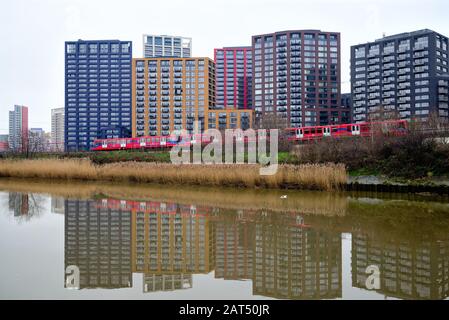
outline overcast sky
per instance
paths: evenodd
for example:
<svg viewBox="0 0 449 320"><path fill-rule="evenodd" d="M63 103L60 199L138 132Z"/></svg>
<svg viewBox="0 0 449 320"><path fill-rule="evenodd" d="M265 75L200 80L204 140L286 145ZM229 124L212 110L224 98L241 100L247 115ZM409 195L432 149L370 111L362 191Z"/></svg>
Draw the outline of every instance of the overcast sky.
<svg viewBox="0 0 449 320"><path fill-rule="evenodd" d="M214 47L251 45L251 35L291 29L317 29L342 33L342 92L349 92L349 72L350 46L374 40L386 35L428 28L449 36L449 2L445 0L256 0L249 1L241 0L208 1L203 0L45 0L0 0L0 133L8 133L8 111L16 104L29 106L29 127L40 127L49 132L51 114L49 109L64 106L64 41L82 39L116 39L133 41L133 57L142 56L142 33L178 35L192 37L193 56L213 56Z"/></svg>

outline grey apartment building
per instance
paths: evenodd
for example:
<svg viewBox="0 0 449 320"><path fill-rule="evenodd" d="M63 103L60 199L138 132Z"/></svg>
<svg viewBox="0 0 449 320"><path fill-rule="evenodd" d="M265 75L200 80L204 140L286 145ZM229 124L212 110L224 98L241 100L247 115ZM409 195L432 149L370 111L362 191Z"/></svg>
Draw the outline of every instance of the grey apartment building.
<svg viewBox="0 0 449 320"><path fill-rule="evenodd" d="M352 114L354 122L368 121L375 112L391 112L396 117L403 119L425 119L431 114L436 114L442 117L448 117L448 38L433 31L425 29L413 32L394 35L382 38L372 42L351 47L351 80L352 102Z"/></svg>
<svg viewBox="0 0 449 320"><path fill-rule="evenodd" d="M252 36L253 62L253 105L257 122L267 114L271 113L287 119L288 126L295 127L322 125L339 123L344 115L348 119L349 109L341 107L340 101L341 85L341 75L340 34L336 32L324 32L317 30L293 30Z"/></svg>

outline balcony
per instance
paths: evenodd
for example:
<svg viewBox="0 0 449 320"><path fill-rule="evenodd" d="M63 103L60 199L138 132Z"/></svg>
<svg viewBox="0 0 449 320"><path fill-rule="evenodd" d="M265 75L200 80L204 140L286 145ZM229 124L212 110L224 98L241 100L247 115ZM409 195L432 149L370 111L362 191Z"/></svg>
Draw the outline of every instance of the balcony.
<svg viewBox="0 0 449 320"><path fill-rule="evenodd" d="M282 66L286 64L287 62L287 60L285 59L279 59L281 60L277 60L277 64Z"/></svg>

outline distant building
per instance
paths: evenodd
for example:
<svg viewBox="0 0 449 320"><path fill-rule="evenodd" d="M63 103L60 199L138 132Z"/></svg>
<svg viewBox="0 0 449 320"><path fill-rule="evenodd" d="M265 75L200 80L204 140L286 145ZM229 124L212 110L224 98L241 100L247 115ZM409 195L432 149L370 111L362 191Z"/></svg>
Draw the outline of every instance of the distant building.
<svg viewBox="0 0 449 320"><path fill-rule="evenodd" d="M216 70L215 80L216 105L223 108L242 109L252 109L252 69L253 65L252 54L252 46L246 47L227 47L214 49L215 72Z"/></svg>
<svg viewBox="0 0 449 320"><path fill-rule="evenodd" d="M3 152L5 152L9 150L9 145L8 141L9 137L8 135L3 134L1 135L0 136L0 153Z"/></svg>
<svg viewBox="0 0 449 320"><path fill-rule="evenodd" d="M353 121L358 122L366 121L375 114L389 112L394 117L402 119L427 119L431 113L444 118L449 118L447 88L442 82L442 91L438 93L439 81L448 81L440 78L449 72L449 54L448 38L431 30L426 29L413 32L394 35L382 38L373 42L357 45L351 47L351 84Z"/></svg>
<svg viewBox="0 0 449 320"><path fill-rule="evenodd" d="M131 130L131 73L132 45L131 41L108 40L90 41L79 40L65 43L65 134L64 141L66 151L79 151L90 150L93 145L93 141L98 138L100 132L105 128L122 126Z"/></svg>
<svg viewBox="0 0 449 320"><path fill-rule="evenodd" d="M155 35L143 34L143 54L144 58L171 57L179 57L177 58L191 57L192 47L192 39L184 37L177 36L161 35Z"/></svg>
<svg viewBox="0 0 449 320"><path fill-rule="evenodd" d="M65 112L64 108L56 108L51 110L51 150L53 151L60 152L64 151L64 130L65 116Z"/></svg>
<svg viewBox="0 0 449 320"><path fill-rule="evenodd" d="M31 128L29 131L29 151L32 152L46 152L50 151L50 141L51 137L50 133L45 132L42 128Z"/></svg>
<svg viewBox="0 0 449 320"><path fill-rule="evenodd" d="M9 111L9 142L8 140L10 150L17 152L25 152L28 147L28 107L24 106L15 105L13 111Z"/></svg>

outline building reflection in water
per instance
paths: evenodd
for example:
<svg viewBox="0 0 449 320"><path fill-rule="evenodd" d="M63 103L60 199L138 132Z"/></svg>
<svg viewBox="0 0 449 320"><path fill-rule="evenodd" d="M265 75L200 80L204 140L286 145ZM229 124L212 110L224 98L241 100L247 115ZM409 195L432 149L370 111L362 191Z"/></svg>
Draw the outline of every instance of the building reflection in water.
<svg viewBox="0 0 449 320"><path fill-rule="evenodd" d="M193 278L191 273L186 275L181 273L179 274L144 274L144 292L169 291L185 289L190 289L193 285Z"/></svg>
<svg viewBox="0 0 449 320"><path fill-rule="evenodd" d="M66 200L65 205L65 266L76 265L80 271L80 288L123 288L132 286L131 239L131 211L119 208L115 209L99 206L96 200Z"/></svg>
<svg viewBox="0 0 449 320"><path fill-rule="evenodd" d="M64 214L65 210L65 201L64 197L52 196L51 199L51 213L60 214Z"/></svg>
<svg viewBox="0 0 449 320"><path fill-rule="evenodd" d="M44 203L45 197L33 193L19 192L9 192L8 197L8 203L9 209L18 221L27 221L34 218L38 217L45 211L43 203Z"/></svg>
<svg viewBox="0 0 449 320"><path fill-rule="evenodd" d="M65 200L65 266L76 265L80 270L80 288L123 288L132 286L132 273L140 273L143 279L143 292L171 291L193 288L193 274L207 274L214 270L216 279L252 281L253 294L285 299L330 299L342 297L342 256L341 233L356 230L352 235L352 286L366 290L366 268L372 264L380 267L381 288L377 292L389 296L402 298L442 299L448 297L449 275L449 242L439 238L420 241L409 241L400 235L381 238L367 226L354 228L350 219L335 227L333 217L319 216L304 216L299 213L275 213L252 210L236 210L179 204L170 202L101 199L97 200Z"/></svg>
<svg viewBox="0 0 449 320"><path fill-rule="evenodd" d="M10 192L9 195L9 208L13 213L15 217L22 216L27 216L29 213L30 206L29 201L29 194L25 193L14 192Z"/></svg>
<svg viewBox="0 0 449 320"><path fill-rule="evenodd" d="M365 288L367 276L366 267L372 265L379 267L380 288L376 291L387 296L405 299L443 299L449 296L449 240L422 239L415 241L392 237L387 238L365 233L357 233L352 235L352 282L354 287Z"/></svg>

